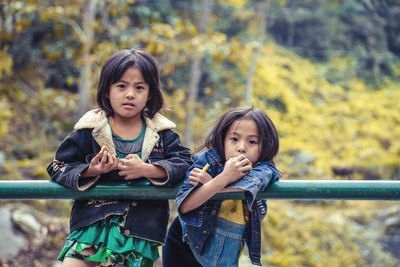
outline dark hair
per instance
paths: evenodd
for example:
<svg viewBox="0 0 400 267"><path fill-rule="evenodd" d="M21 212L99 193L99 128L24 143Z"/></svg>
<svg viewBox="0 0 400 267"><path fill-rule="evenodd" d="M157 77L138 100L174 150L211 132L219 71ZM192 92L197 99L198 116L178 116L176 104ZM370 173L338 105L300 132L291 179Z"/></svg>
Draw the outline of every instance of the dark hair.
<svg viewBox="0 0 400 267"><path fill-rule="evenodd" d="M161 92L161 84L159 74L159 69L158 62L148 53L141 50L127 49L118 52L114 54L107 60L102 68L99 81L97 93L97 103L101 109L105 111L108 116L112 115L114 112L111 106L109 99L107 98L111 85L119 81L128 68L135 67L141 72L145 81L149 86L149 98L146 104L146 107L144 111L146 116L152 118L164 105L164 99Z"/></svg>
<svg viewBox="0 0 400 267"><path fill-rule="evenodd" d="M211 148L215 148L224 161L226 162L224 150L224 140L229 126L238 120L253 120L257 125L261 143L261 155L260 160L272 161L278 152L279 148L279 140L278 133L272 121L265 112L259 109L247 108L240 107L229 110L220 116L215 126L207 136L203 147Z"/></svg>

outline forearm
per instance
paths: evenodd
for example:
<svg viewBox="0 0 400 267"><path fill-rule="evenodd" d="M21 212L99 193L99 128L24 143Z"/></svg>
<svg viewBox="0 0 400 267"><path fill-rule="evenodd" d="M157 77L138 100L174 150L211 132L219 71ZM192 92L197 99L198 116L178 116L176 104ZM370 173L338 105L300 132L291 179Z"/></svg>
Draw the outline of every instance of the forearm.
<svg viewBox="0 0 400 267"><path fill-rule="evenodd" d="M147 163L144 163L143 168L143 172L145 175L143 176L153 179L166 179L167 177L167 173L164 168L163 168L159 166Z"/></svg>
<svg viewBox="0 0 400 267"><path fill-rule="evenodd" d="M209 199L217 193L223 190L227 184L223 177L217 176L216 177L205 184L196 189L192 192L189 195L180 206L180 212L185 213L189 212L199 207L203 204Z"/></svg>

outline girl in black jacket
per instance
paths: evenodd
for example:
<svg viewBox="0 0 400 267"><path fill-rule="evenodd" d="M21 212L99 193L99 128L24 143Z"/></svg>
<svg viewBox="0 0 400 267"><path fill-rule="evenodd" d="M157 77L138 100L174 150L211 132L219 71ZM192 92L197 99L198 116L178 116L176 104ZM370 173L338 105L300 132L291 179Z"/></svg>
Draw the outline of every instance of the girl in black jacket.
<svg viewBox="0 0 400 267"><path fill-rule="evenodd" d="M175 124L159 113L164 103L160 85L158 63L151 55L143 51L131 49L121 51L111 56L102 68L97 93L97 103L99 108L90 111L83 116L74 127L74 131L62 142L47 170L52 180L72 189L83 191L102 181L128 182L133 184L163 186L171 186L181 182L186 171L192 162L190 150L181 143L178 134L173 131ZM108 200L75 200L71 213L70 224L71 232L58 258L66 266L152 266L158 257L158 245L164 243L169 213L168 200L131 200L112 199Z"/></svg>

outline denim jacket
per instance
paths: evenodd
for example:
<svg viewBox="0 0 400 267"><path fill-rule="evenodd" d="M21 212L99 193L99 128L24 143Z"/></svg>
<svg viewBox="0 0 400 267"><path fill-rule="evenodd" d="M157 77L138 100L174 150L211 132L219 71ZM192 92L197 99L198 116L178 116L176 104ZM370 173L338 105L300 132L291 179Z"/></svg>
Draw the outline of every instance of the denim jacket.
<svg viewBox="0 0 400 267"><path fill-rule="evenodd" d="M61 144L56 152L54 160L49 165L47 170L52 180L60 184L78 191L86 190L92 186L103 181L110 182L127 182L119 176L117 170L96 177L80 178L81 173L88 168L90 161L100 150L101 146L106 146L110 152L115 152L115 147L112 138L112 132L104 111L96 109L85 114L77 123L74 130ZM136 237L164 244L169 215L168 200L125 200L111 199L109 200L76 200L72 208L70 222L70 231L85 227L110 215L125 215L122 231L125 235ZM155 186L174 186L183 180L185 172L192 162L190 150L181 143L178 134L171 130L176 125L160 114L156 114L153 119L145 118L146 124L146 129L142 149L142 160L161 167L167 172L167 179L161 182L157 179L142 178L148 180Z"/></svg>
<svg viewBox="0 0 400 267"><path fill-rule="evenodd" d="M265 200L255 200L258 191L263 190L270 184L279 180L279 173L272 162L260 161L254 165L252 169L243 177L237 181L229 185L228 188L236 189L240 189L244 191L246 207L250 212L249 221L246 226L244 237L246 244L249 249L249 256L253 264L260 265L261 243L261 222L264 218L267 212L267 206ZM183 240L189 243L190 247L201 254L207 239L216 221L217 217L222 201L210 199L202 205L196 209L184 214L180 213L179 216L182 226L183 234ZM194 168L202 168L208 163L211 165L207 171L213 178L222 172L224 167L220 157L215 149L211 149L197 154L194 159L194 164L187 170L185 180L178 193L176 199L176 204L179 212L179 207L186 198L193 190L201 185L192 186L188 179L190 171Z"/></svg>

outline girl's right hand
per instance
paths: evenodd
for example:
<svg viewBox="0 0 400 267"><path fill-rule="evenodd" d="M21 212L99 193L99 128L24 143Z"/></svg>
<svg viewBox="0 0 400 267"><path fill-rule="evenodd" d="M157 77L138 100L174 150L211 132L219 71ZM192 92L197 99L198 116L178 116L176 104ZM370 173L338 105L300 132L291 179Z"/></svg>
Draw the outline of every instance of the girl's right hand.
<svg viewBox="0 0 400 267"><path fill-rule="evenodd" d="M221 175L227 183L228 184L232 183L238 180L248 173L247 172L251 170L252 166L250 161L246 156L241 154L241 155L234 157L231 158L227 160L224 166L224 169Z"/></svg>
<svg viewBox="0 0 400 267"><path fill-rule="evenodd" d="M199 183L205 184L206 183L212 179L211 175L201 169L197 168L195 168L190 172L189 177L190 185L195 186Z"/></svg>
<svg viewBox="0 0 400 267"><path fill-rule="evenodd" d="M99 175L105 173L107 173L115 169L117 169L118 160L115 155L113 155L107 151L103 151L105 152L99 152L91 161L88 168L82 173L81 177L91 177Z"/></svg>

